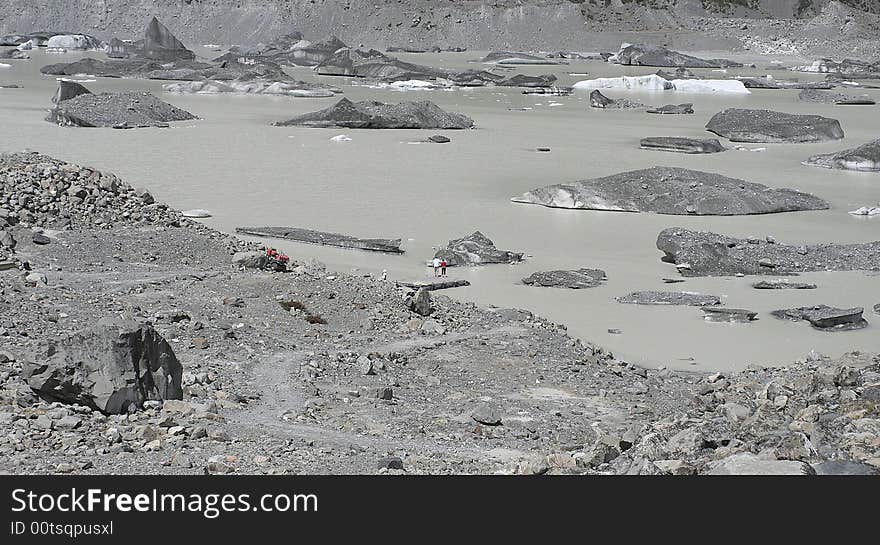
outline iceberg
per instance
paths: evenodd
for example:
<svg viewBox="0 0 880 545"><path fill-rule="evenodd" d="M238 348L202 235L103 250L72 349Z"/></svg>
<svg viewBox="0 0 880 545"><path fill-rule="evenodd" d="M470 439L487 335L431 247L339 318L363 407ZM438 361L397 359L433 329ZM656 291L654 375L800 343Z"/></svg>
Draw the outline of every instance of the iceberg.
<svg viewBox="0 0 880 545"><path fill-rule="evenodd" d="M668 80L655 74L643 76L626 76L607 78L598 78L590 80L583 80L573 84L575 89L589 90L598 89L611 89L649 91L663 91L670 90L679 92L700 94L713 93L751 94L742 81L731 79L680 79Z"/></svg>

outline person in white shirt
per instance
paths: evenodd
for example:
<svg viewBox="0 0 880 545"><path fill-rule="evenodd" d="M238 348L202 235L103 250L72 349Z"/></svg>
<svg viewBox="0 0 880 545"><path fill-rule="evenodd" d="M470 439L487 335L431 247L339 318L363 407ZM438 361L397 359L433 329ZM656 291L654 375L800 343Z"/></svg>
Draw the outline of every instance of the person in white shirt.
<svg viewBox="0 0 880 545"><path fill-rule="evenodd" d="M437 257L434 257L432 261L432 265L434 270L434 276L436 277L438 276L441 264L441 260Z"/></svg>

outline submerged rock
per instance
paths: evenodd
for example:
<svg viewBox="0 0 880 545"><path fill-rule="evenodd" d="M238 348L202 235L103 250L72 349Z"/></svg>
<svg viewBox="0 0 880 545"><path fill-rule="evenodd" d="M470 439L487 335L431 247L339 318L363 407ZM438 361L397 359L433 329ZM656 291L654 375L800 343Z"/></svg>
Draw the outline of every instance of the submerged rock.
<svg viewBox="0 0 880 545"><path fill-rule="evenodd" d="M786 280L764 280L752 284L753 289L816 289L818 285L810 283L796 282Z"/></svg>
<svg viewBox="0 0 880 545"><path fill-rule="evenodd" d="M657 248L665 253L663 261L677 265L681 274L685 276L729 276L738 274L751 275L780 275L820 271L880 270L880 241L858 244L823 244L792 246L777 242L771 243L757 239L739 239L713 233L693 231L678 227L664 229L657 237Z"/></svg>
<svg viewBox="0 0 880 545"><path fill-rule="evenodd" d="M814 328L825 331L844 331L864 328L869 324L863 317L863 308L859 307L844 309L821 305L810 307L804 307L773 311L772 315L778 318L796 321L808 321Z"/></svg>
<svg viewBox="0 0 880 545"><path fill-rule="evenodd" d="M435 257L446 260L449 266L477 265L503 263L514 263L522 260L523 253L501 250L496 249L494 242L479 231L462 238L450 240L446 248L440 249L435 253Z"/></svg>
<svg viewBox="0 0 880 545"><path fill-rule="evenodd" d="M684 153L693 154L701 154L722 152L726 150L717 139L698 139L683 137L648 137L640 140L640 147L643 149Z"/></svg>
<svg viewBox="0 0 880 545"><path fill-rule="evenodd" d="M835 93L813 89L804 89L799 94L799 100L807 102L844 105L873 105L877 103L867 95L857 96L849 95L841 93Z"/></svg>
<svg viewBox="0 0 880 545"><path fill-rule="evenodd" d="M646 105L626 99L613 100L605 96L599 90L593 90L590 95L590 104L592 108L609 109L642 109L647 107Z"/></svg>
<svg viewBox="0 0 880 545"><path fill-rule="evenodd" d="M694 112L692 103L684 103L676 105L672 104L646 110L648 114L693 114Z"/></svg>
<svg viewBox="0 0 880 545"><path fill-rule="evenodd" d="M853 170L857 171L880 172L880 139L853 148L834 153L814 155L809 158L802 164L832 169Z"/></svg>
<svg viewBox="0 0 880 545"><path fill-rule="evenodd" d="M389 253L404 253L400 247L401 239L359 238L352 236L293 227L238 227L235 232L255 236L287 239L310 244L324 245Z"/></svg>
<svg viewBox="0 0 880 545"><path fill-rule="evenodd" d="M729 108L714 115L706 126L707 130L736 142L788 143L809 142L821 142L842 139L844 134L837 120L816 115L801 115L765 110Z"/></svg>
<svg viewBox="0 0 880 545"><path fill-rule="evenodd" d="M745 309L729 308L720 308L708 307L703 309L705 320L713 322L729 322L746 323L756 320L757 312Z"/></svg>
<svg viewBox="0 0 880 545"><path fill-rule="evenodd" d="M485 57L481 58L478 62L490 64L509 65L552 65L567 64L566 62L554 59L543 57L521 52L501 51L487 53Z"/></svg>
<svg viewBox="0 0 880 545"><path fill-rule="evenodd" d="M517 202L559 208L636 212L650 212L675 215L741 215L827 209L828 203L812 195L789 189L775 189L759 184L731 178L718 174L673 167L655 167L648 169L625 172L605 177L565 184L557 184L535 189L511 200Z"/></svg>
<svg viewBox="0 0 880 545"><path fill-rule="evenodd" d="M94 328L85 330L51 343L35 361L26 363L23 372L30 387L41 396L51 400L84 405L108 414L126 414L130 408L140 408L146 400L182 399L182 367L167 341L151 326L128 322L104 321Z"/></svg>
<svg viewBox="0 0 880 545"><path fill-rule="evenodd" d="M674 51L661 46L622 43L617 54L609 58L608 62L625 65L661 67L711 68L742 67L741 63L723 59L703 59Z"/></svg>
<svg viewBox="0 0 880 545"><path fill-rule="evenodd" d="M628 304L655 305L709 306L720 304L720 297L712 295L706 295L690 292L671 292L649 291L638 291L616 298L617 302Z"/></svg>
<svg viewBox="0 0 880 545"><path fill-rule="evenodd" d="M50 111L46 120L63 126L126 128L156 126L167 126L167 122L197 119L194 115L171 105L146 92L125 91L121 92L94 94L82 86L62 81L54 97L59 100Z"/></svg>
<svg viewBox="0 0 880 545"><path fill-rule="evenodd" d="M580 289L594 287L600 285L606 277L606 273L602 270L598 269L581 268L576 270L560 270L537 272L522 280L523 284L542 287L553 287L575 289Z"/></svg>
<svg viewBox="0 0 880 545"><path fill-rule="evenodd" d="M344 97L334 105L322 110L297 116L289 120L275 123L276 126L332 127L374 129L464 129L473 127L473 120L462 114L446 112L430 101L404 102L395 105L372 101L352 102Z"/></svg>

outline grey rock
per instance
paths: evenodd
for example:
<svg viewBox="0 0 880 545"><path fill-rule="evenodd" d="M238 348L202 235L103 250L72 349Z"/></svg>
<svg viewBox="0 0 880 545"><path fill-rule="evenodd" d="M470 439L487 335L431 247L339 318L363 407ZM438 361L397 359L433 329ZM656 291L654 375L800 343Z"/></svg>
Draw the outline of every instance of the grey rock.
<svg viewBox="0 0 880 545"><path fill-rule="evenodd" d="M365 238L361 238L340 234L295 227L238 227L235 232L255 236L287 239L305 243L371 251L400 254L404 252L400 247L401 239Z"/></svg>
<svg viewBox="0 0 880 545"><path fill-rule="evenodd" d="M172 34L170 30L155 17L153 17L148 24L145 30L143 49L143 55L149 58L163 60L191 59L195 58L195 54L189 50Z"/></svg>
<svg viewBox="0 0 880 545"><path fill-rule="evenodd" d="M575 289L580 289L594 287L600 285L606 277L606 273L602 270L598 269L581 268L576 270L560 270L536 272L522 280L523 284L542 287L553 287Z"/></svg>
<svg viewBox="0 0 880 545"><path fill-rule="evenodd" d="M42 233L37 232L32 234L32 243L39 245L46 245L50 243L51 239Z"/></svg>
<svg viewBox="0 0 880 545"><path fill-rule="evenodd" d="M692 154L718 153L726 150L717 139L699 139L683 137L647 137L640 140L640 147L644 149L660 151L678 152Z"/></svg>
<svg viewBox="0 0 880 545"><path fill-rule="evenodd" d="M566 64L568 63L547 57L542 57L523 52L501 51L494 51L489 53L477 62L504 65L551 65Z"/></svg>
<svg viewBox="0 0 880 545"><path fill-rule="evenodd" d="M461 114L446 112L430 101L410 102L402 102L398 104L389 104L373 101L352 102L345 97L332 106L319 111L300 115L285 121L274 123L278 126L331 127L373 129L468 129L474 126L473 120Z"/></svg>
<svg viewBox="0 0 880 545"><path fill-rule="evenodd" d="M676 264L682 276L723 276L740 274L747 275L782 275L815 271L880 270L880 241L860 244L818 244L806 246L796 246L756 240L752 244L747 240L706 232L699 232L677 227L662 230L657 239L657 248L664 253L663 261ZM770 268L759 265L761 259L769 259L776 267Z"/></svg>
<svg viewBox="0 0 880 545"><path fill-rule="evenodd" d="M478 265L500 263L512 263L521 261L524 254L497 249L493 241L478 231L472 234L459 239L453 239L449 241L447 247L436 252L435 257L446 260L449 266Z"/></svg>
<svg viewBox="0 0 880 545"><path fill-rule="evenodd" d="M182 367L167 341L149 325L108 320L63 339L49 343L45 350L32 361L25 362L23 374L31 388L40 395L51 400L85 405L109 414L123 414L131 408L138 408L147 400L182 399Z"/></svg>
<svg viewBox="0 0 880 545"><path fill-rule="evenodd" d="M377 469L383 469L404 470L404 465L402 459L396 456L387 456L379 459L377 463Z"/></svg>
<svg viewBox="0 0 880 545"><path fill-rule="evenodd" d="M390 387L383 387L376 390L376 398L383 400L393 400L393 389Z"/></svg>
<svg viewBox="0 0 880 545"><path fill-rule="evenodd" d="M869 324L863 317L863 308L859 307L843 309L822 305L817 305L812 307L803 307L773 311L772 315L778 318L796 321L807 320L814 328L825 331L845 331L864 328Z"/></svg>
<svg viewBox="0 0 880 545"><path fill-rule="evenodd" d="M428 137L428 141L435 143L448 143L451 141L448 137L441 135L435 135Z"/></svg>
<svg viewBox="0 0 880 545"><path fill-rule="evenodd" d="M471 417L475 421L488 426L497 426L502 424L502 418L500 413L496 407L488 403L479 403L472 412Z"/></svg>
<svg viewBox="0 0 880 545"><path fill-rule="evenodd" d="M844 150L835 153L814 155L808 158L803 164L813 166L834 169L874 172L880 172L880 138L857 147Z"/></svg>
<svg viewBox="0 0 880 545"><path fill-rule="evenodd" d="M684 292L638 291L616 298L617 302L628 304L653 305L668 305L705 306L720 305L720 299L718 296Z"/></svg>
<svg viewBox="0 0 880 545"><path fill-rule="evenodd" d="M810 465L802 462L785 460L766 460L750 453L739 453L717 461L709 463L708 475L812 475L817 474Z"/></svg>
<svg viewBox="0 0 880 545"><path fill-rule="evenodd" d="M767 110L728 108L714 115L706 125L707 130L736 142L787 143L821 142L842 139L845 135L837 120L816 115L801 115Z"/></svg>
<svg viewBox="0 0 880 545"><path fill-rule="evenodd" d="M863 463L845 460L828 460L812 465L817 475L876 475L880 474L880 470L873 466Z"/></svg>
<svg viewBox="0 0 880 545"><path fill-rule="evenodd" d="M692 103L684 103L682 104L672 104L646 110L648 114L693 114L694 112Z"/></svg>
<svg viewBox="0 0 880 545"><path fill-rule="evenodd" d="M778 189L717 174L675 167L655 167L648 169L625 172L605 177L537 188L511 200L516 202L562 208L633 212L650 212L675 215L742 215L828 209L828 203L818 197L790 189Z"/></svg>
<svg viewBox="0 0 880 545"><path fill-rule="evenodd" d="M265 269L268 265L268 258L265 252L251 251L253 252L239 252L233 255L232 262L234 265L250 269Z"/></svg>
<svg viewBox="0 0 880 545"><path fill-rule="evenodd" d="M414 296L410 300L408 304L409 309L419 315L424 316L428 316L432 311L430 291L423 288L418 290Z"/></svg>
<svg viewBox="0 0 880 545"><path fill-rule="evenodd" d="M71 99L84 94L93 94L86 87L78 83L64 79L63 78L59 83L59 86L55 94L52 99L52 103L56 105L63 101Z"/></svg>

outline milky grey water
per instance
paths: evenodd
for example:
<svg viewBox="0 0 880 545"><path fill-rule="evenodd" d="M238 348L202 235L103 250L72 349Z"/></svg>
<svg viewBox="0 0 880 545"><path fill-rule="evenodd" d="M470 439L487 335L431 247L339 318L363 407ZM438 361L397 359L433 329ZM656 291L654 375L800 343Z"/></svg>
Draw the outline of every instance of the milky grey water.
<svg viewBox="0 0 880 545"><path fill-rule="evenodd" d="M228 232L241 225L290 225L371 237L402 237L406 255L392 256L274 241L296 259L317 258L336 269L377 273L386 268L390 279L418 279L431 277L424 264L438 245L480 229L501 248L522 251L530 256L526 263L450 270L451 277L469 279L473 286L445 292L459 299L527 309L568 326L571 334L611 349L617 356L649 365L696 369L739 369L751 363L784 365L815 350L832 356L853 349L880 351L880 318L869 309L880 300L880 277L858 272L802 275L820 286L818 290L769 292L751 289L754 278L701 278L667 286L661 278L678 276L673 266L662 263L654 242L660 229L677 226L741 236L772 236L787 243L862 242L880 239L880 219L855 218L846 211L880 202L880 174L839 172L803 166L799 162L812 154L847 148L880 137L879 107L799 104L796 91L757 90L746 96L630 92L625 96L651 104L694 102L695 116L659 116L639 112L590 110L586 92L570 97L526 96L517 89L488 88L405 92L351 85L348 79L315 77L309 69L292 70L298 77L340 84L349 98L387 101L430 99L444 108L474 117L478 128L470 131L441 131L453 140L445 145L415 143L438 131L379 131L272 127L269 123L333 104L335 99L241 96L191 96L162 93L161 82L103 79L86 85L96 91L129 88L147 89L202 118L166 129L129 130L60 128L43 120L57 81L37 73L43 64L73 60L80 55L35 52L31 61L7 61L12 68L0 68L0 83L20 83L23 89L0 89L0 150L35 150L74 162L110 170L178 209L207 208L215 215L205 223ZM643 214L562 210L511 203L508 198L538 186L599 176L656 165L677 166L712 171L776 187L790 187L817 194L833 204L828 211L745 217L684 217ZM820 114L840 119L847 139L829 144L746 145L764 152L735 151L699 156L639 150L637 141L644 136L712 137L702 127L719 109L737 106ZM759 320L750 324L705 323L699 308L651 307L618 304L613 297L648 289L679 289L720 295L727 306L759 310ZM856 332L824 333L798 323L775 320L770 310L821 303L842 307L863 306L871 327ZM595 266L606 271L610 280L599 288L575 291L526 287L517 282L534 271ZM589 72L589 77L648 74L654 71L579 60L566 66L528 67L519 72L556 74L564 86L586 78L567 74ZM475 67L466 62L482 53L404 55L408 60L438 66ZM731 69L728 74L766 74L767 59L758 62L759 70ZM353 141L335 144L329 138L346 133ZM777 77L816 78L808 75L774 72ZM536 147L551 147L551 153L537 153ZM621 335L608 334L609 327L623 330ZM867 91L880 101L880 91Z"/></svg>

